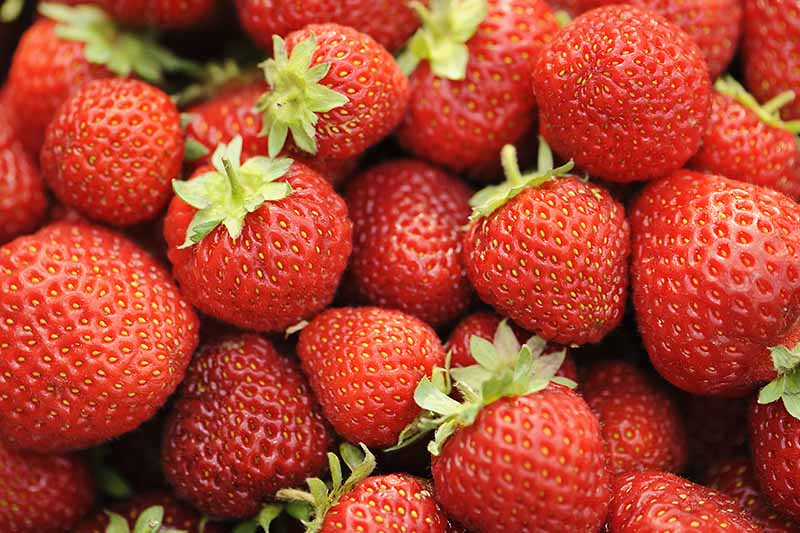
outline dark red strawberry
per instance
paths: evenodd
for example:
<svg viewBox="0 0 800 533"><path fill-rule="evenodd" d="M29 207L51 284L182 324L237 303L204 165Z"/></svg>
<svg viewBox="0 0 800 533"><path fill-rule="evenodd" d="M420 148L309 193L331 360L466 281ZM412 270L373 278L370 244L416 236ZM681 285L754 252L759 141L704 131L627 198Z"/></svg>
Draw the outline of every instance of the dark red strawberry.
<svg viewBox="0 0 800 533"><path fill-rule="evenodd" d="M674 398L645 374L629 363L619 360L610 360L594 364L587 372L587 376L581 385L582 395L600 420L608 454L608 469L616 475L642 470L658 470L680 472L685 467L687 460L687 438L683 419Z"/></svg>
<svg viewBox="0 0 800 533"><path fill-rule="evenodd" d="M740 533L754 533L763 531L737 503L722 494L669 473L653 471L646 471L617 477L614 481L614 494L608 517L608 533L660 533L666 531L682 532L689 531Z"/></svg>
<svg viewBox="0 0 800 533"><path fill-rule="evenodd" d="M485 167L497 160L501 149L505 144L514 143L531 128L534 118L535 99L530 90L530 77L540 50L558 30L556 19L547 4L541 0L446 0L432 2L430 11L417 4L424 25L411 40L399 60L405 71L410 73L411 99L409 110L398 132L400 143L415 155L459 172Z"/></svg>
<svg viewBox="0 0 800 533"><path fill-rule="evenodd" d="M74 456L46 456L12 451L0 442L0 530L6 533L57 533L71 531L75 525L90 509L95 497L94 484L88 468Z"/></svg>
<svg viewBox="0 0 800 533"><path fill-rule="evenodd" d="M800 340L800 267L800 207L786 196L771 190L717 176L687 171L680 171L647 187L637 201L631 216L634 238L633 293L638 325L651 360L658 371L671 383L693 394L743 394L776 376L768 347L780 345L793 346Z"/></svg>
<svg viewBox="0 0 800 533"><path fill-rule="evenodd" d="M222 518L246 518L258 513L264 501L268 501L280 489L298 485L306 478L320 474L325 466L325 454L331 445L332 437L307 384L296 365L277 351L270 342L254 334L238 334L204 347L190 366L165 432L163 452L163 468L176 493L210 515Z"/></svg>
<svg viewBox="0 0 800 533"><path fill-rule="evenodd" d="M756 523L762 527L764 533L795 533L800 530L800 526L782 516L771 507L759 489L757 485L750 458L746 457L732 457L719 460L708 469L705 476L706 483L709 487L735 499L738 504L748 512Z"/></svg>
<svg viewBox="0 0 800 533"><path fill-rule="evenodd" d="M533 76L542 135L560 156L574 159L576 165L594 176L616 182L627 182L662 177L681 167L697 150L709 117L711 88L705 63L696 44L680 29L655 13L626 5L614 5L601 7L581 15L561 31L540 55Z"/></svg>
<svg viewBox="0 0 800 533"><path fill-rule="evenodd" d="M445 357L443 348L436 334L429 326L418 319L399 311L371 307L330 309L320 314L301 332L297 350L303 369L322 406L323 412L339 434L351 442L360 442L372 447L385 448L396 443L401 432L420 412L413 399L414 388L423 376L430 375L434 367L444 365Z"/></svg>
<svg viewBox="0 0 800 533"><path fill-rule="evenodd" d="M500 185L488 187L473 197L473 220L465 235L464 260L469 278L481 299L518 324L547 340L566 345L575 345L599 341L619 324L624 310L627 285L627 260L629 253L629 230L623 207L601 188L572 176L557 177L570 169L570 164L553 171L550 151L543 145L539 172L524 175L519 171L513 147L504 147L503 158L508 180Z"/></svg>
<svg viewBox="0 0 800 533"><path fill-rule="evenodd" d="M64 0L55 0L56 2L73 5L79 5L92 4L102 8L120 23L138 26L178 27L186 27L201 21L210 15L217 0Z"/></svg>
<svg viewBox="0 0 800 533"><path fill-rule="evenodd" d="M166 271L138 247L115 232L87 225L55 224L0 247L0 435L13 446L44 452L83 448L130 431L153 416L181 380L198 338L198 320L190 306L180 295Z"/></svg>
<svg viewBox="0 0 800 533"><path fill-rule="evenodd" d="M265 157L256 157L241 163L242 139L238 136L228 145L220 145L213 158L214 166L201 168L189 182L174 182L177 195L171 202L164 224L164 231L174 275L189 300L203 312L242 328L263 331L281 331L319 312L331 302L351 251L351 225L345 203L322 177L304 165L286 159L270 160Z"/></svg>
<svg viewBox="0 0 800 533"><path fill-rule="evenodd" d="M461 229L469 219L471 190L461 181L423 162L412 160L395 160L380 164L355 177L348 185L345 196L354 225L353 254L350 266L350 275L357 297L366 303L407 312L434 326L445 324L461 316L471 302L473 293L461 257Z"/></svg>
<svg viewBox="0 0 800 533"><path fill-rule="evenodd" d="M800 132L800 120L795 125L781 121L776 106L786 100L781 100L762 106L734 79L729 77L717 81L715 85L716 92L712 99L712 110L708 127L700 148L687 165L698 170L768 187L784 193L794 199L800 198L800 148L795 133Z"/></svg>

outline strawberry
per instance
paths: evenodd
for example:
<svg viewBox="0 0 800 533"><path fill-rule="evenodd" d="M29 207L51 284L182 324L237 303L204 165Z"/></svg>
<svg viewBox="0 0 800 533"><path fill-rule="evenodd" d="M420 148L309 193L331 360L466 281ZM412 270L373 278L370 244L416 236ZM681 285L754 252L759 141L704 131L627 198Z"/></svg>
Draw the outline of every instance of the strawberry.
<svg viewBox="0 0 800 533"><path fill-rule="evenodd" d="M627 286L627 260L629 253L629 230L623 207L603 189L571 176L555 178L571 168L571 164L552 170L552 154L543 142L538 172L524 175L518 169L514 147L503 148L503 159L508 181L500 185L488 187L472 198L473 220L465 235L464 258L469 278L481 299L522 327L548 340L567 345L597 342L618 325L622 317Z"/></svg>
<svg viewBox="0 0 800 533"><path fill-rule="evenodd" d="M793 533L800 530L800 526L783 517L772 508L758 488L750 459L745 457L729 457L718 461L710 467L706 473L706 480L709 487L722 493L732 498L751 515L754 521L763 528L764 533Z"/></svg>
<svg viewBox="0 0 800 533"><path fill-rule="evenodd" d="M82 516L90 510L95 496L94 484L89 470L76 456L45 456L13 451L0 442L0 530L10 533L70 532Z"/></svg>
<svg viewBox="0 0 800 533"><path fill-rule="evenodd" d="M687 164L694 169L764 186L780 191L796 200L800 198L800 150L795 133L800 132L800 119L791 123L781 121L778 115L778 108L787 101L782 96L772 102L762 106L732 78L728 77L716 81L709 124L699 150Z"/></svg>
<svg viewBox="0 0 800 533"><path fill-rule="evenodd" d="M677 405L669 393L660 387L646 375L631 364L620 360L610 360L597 363L590 368L582 385L582 395L600 420L608 452L609 470L616 475L639 470L659 470L679 472L685 467L687 460L687 441L684 423Z"/></svg>
<svg viewBox="0 0 800 533"><path fill-rule="evenodd" d="M324 414L339 434L349 441L360 442L372 447L387 447L397 442L401 431L420 413L413 399L414 388L422 377L431 373L433 367L444 364L445 356L443 348L434 331L426 324L416 318L399 311L370 307L329 309L317 316L300 334L297 351L303 369L322 407Z"/></svg>
<svg viewBox="0 0 800 533"><path fill-rule="evenodd" d="M411 101L408 112L398 132L400 143L413 154L459 173L484 167L497 160L499 152L505 144L514 143L532 127L536 102L530 90L530 77L540 50L558 30L556 18L543 0L432 0L430 10L416 2L414 6L423 22L423 27L414 35L398 61L410 75Z"/></svg>
<svg viewBox="0 0 800 533"><path fill-rule="evenodd" d="M112 231L86 225L55 224L0 247L0 435L13 446L45 453L88 447L131 430L153 416L181 380L197 341L198 320L190 306L180 295L166 271L137 246Z"/></svg>
<svg viewBox="0 0 800 533"><path fill-rule="evenodd" d="M794 0L744 0L744 32L743 47L744 77L747 87L759 101L765 102L789 90L800 95L800 5ZM781 109L781 115L785 120L800 119L800 98L796 97L790 103Z"/></svg>
<svg viewBox="0 0 800 533"><path fill-rule="evenodd" d="M763 531L739 505L727 497L713 490L693 483L670 473L654 471L645 471L617 477L614 481L614 497L609 511L608 524L608 533L660 533L664 531L724 531L728 533L754 533Z"/></svg>
<svg viewBox="0 0 800 533"><path fill-rule="evenodd" d="M348 185L345 196L354 225L353 250L350 272L355 291L360 300L374 305L396 309L409 313L434 326L445 324L462 315L472 301L472 291L461 258L461 229L469 218L471 190L460 180L425 163L414 160L396 160L382 163L355 177Z"/></svg>
<svg viewBox="0 0 800 533"><path fill-rule="evenodd" d="M626 0L625 3L657 13L684 31L698 46L707 65L710 77L713 81L725 71L734 55L740 37L743 9L741 0L686 0L679 2L672 0ZM576 4L575 13L581 13L600 6L619 2L611 0L572 0Z"/></svg>
<svg viewBox="0 0 800 533"><path fill-rule="evenodd" d="M391 0L302 0L289 2L270 0L236 0L237 11L242 27L257 44L268 50L273 47L272 35L285 36L308 25L330 22L348 26L369 35L390 51L394 51L401 47L419 25L418 20L413 10L403 1Z"/></svg>
<svg viewBox="0 0 800 533"><path fill-rule="evenodd" d="M42 172L54 193L65 204L76 208L89 218L122 227L133 225L155 218L171 198L171 181L179 176L183 159L183 139L178 111L168 96L157 88L136 80L108 79L87 83L61 108L49 126L41 153Z"/></svg>
<svg viewBox="0 0 800 533"><path fill-rule="evenodd" d="M223 518L243 518L256 514L264 501L272 497L279 489L294 486L306 478L321 473L325 465L325 454L331 444L332 437L307 384L296 365L279 353L270 342L254 334L238 334L203 347L190 366L165 430L162 464L167 477L179 497L186 499L211 516Z"/></svg>
<svg viewBox="0 0 800 533"><path fill-rule="evenodd" d="M680 171L647 187L634 206L631 217L634 247L632 286L637 319L645 346L656 369L671 383L693 394L743 394L776 375L768 348L779 345L794 346L800 339L798 326L800 289L800 207L784 195L767 189L717 176L687 171Z"/></svg>
<svg viewBox="0 0 800 533"><path fill-rule="evenodd" d="M126 25L180 28L193 25L205 19L212 13L216 0L181 0L177 2L172 0L53 0L59 3L74 5L83 5L90 4L98 6L107 12L114 20Z"/></svg>
<svg viewBox="0 0 800 533"><path fill-rule="evenodd" d="M666 175L682 166L697 150L709 117L711 88L705 63L696 44L680 29L655 13L626 5L614 5L601 7L581 15L559 33L540 55L533 76L542 135L559 155L574 159L576 165L596 177L616 182L652 179Z"/></svg>
<svg viewBox="0 0 800 533"><path fill-rule="evenodd" d="M272 160L265 157L252 158L241 164L242 138L237 136L229 145L220 145L214 154L212 166L202 168L187 182L174 181L176 195L169 206L164 225L164 234L174 275L189 300L203 312L242 328L263 331L281 331L319 312L331 302L351 251L352 224L348 218L346 205L323 178L306 166L287 159Z"/></svg>

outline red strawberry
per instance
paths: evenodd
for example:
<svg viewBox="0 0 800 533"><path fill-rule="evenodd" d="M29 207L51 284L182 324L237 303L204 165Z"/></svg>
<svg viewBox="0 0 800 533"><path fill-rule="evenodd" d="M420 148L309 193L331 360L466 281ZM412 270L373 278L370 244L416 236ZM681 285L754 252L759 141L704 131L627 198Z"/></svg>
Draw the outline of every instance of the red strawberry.
<svg viewBox="0 0 800 533"><path fill-rule="evenodd" d="M398 61L410 75L412 97L408 112L398 132L401 144L417 156L460 172L487 166L498 159L499 152L505 144L514 143L531 128L534 120L533 113L536 103L530 89L530 77L540 50L558 30L556 19L547 4L541 0L434 0L429 11L420 5L415 6L424 22L423 28L413 37Z"/></svg>
<svg viewBox="0 0 800 533"><path fill-rule="evenodd" d="M354 289L360 300L379 306L397 309L414 315L433 326L445 324L460 316L471 303L472 291L461 258L461 229L468 220L471 191L463 182L425 163L413 160L396 160L383 163L370 169L353 179L348 186L345 196L354 225L354 247L350 270Z"/></svg>
<svg viewBox="0 0 800 533"><path fill-rule="evenodd" d="M331 302L351 251L351 225L345 203L322 177L304 165L286 159L270 160L265 157L252 158L241 164L242 138L237 136L228 146L220 145L213 158L214 166L200 169L189 182L174 182L177 195L171 202L164 224L164 234L174 275L189 300L203 312L242 328L263 331L281 331L319 312Z"/></svg>
<svg viewBox="0 0 800 533"><path fill-rule="evenodd" d="M608 533L660 533L666 531L691 531L739 533L762 532L760 528L738 504L722 494L669 473L653 471L646 471L618 477L614 481L614 497L609 511L608 524Z"/></svg>
<svg viewBox="0 0 800 533"><path fill-rule="evenodd" d="M622 317L627 286L627 260L629 253L629 230L623 207L603 189L571 176L554 178L571 168L570 164L553 171L549 150L543 145L540 172L522 175L517 166L513 147L504 147L503 158L508 178L505 183L484 189L473 198L473 221L465 236L464 259L469 277L479 296L503 315L545 339L567 345L597 342L618 325Z"/></svg>
<svg viewBox="0 0 800 533"><path fill-rule="evenodd" d="M631 216L634 238L634 249L632 285L638 325L651 360L658 371L671 383L694 394L744 394L760 383L776 377L767 347L779 345L793 346L799 341L800 295L800 207L784 195L767 189L717 176L685 171L680 171L647 187L637 201Z"/></svg>
<svg viewBox="0 0 800 533"><path fill-rule="evenodd" d="M64 0L55 0L56 2L73 5L79 5L92 4L102 8L120 23L138 26L178 27L186 27L201 21L210 15L217 0Z"/></svg>
<svg viewBox="0 0 800 533"><path fill-rule="evenodd" d="M687 460L687 443L685 426L677 405L668 392L649 379L646 375L631 364L620 360L610 360L594 364L590 369L582 385L582 395L600 420L608 453L608 468L614 475L641 470L659 470L679 472L685 467Z"/></svg>
<svg viewBox="0 0 800 533"><path fill-rule="evenodd" d="M390 51L394 51L401 47L419 25L416 15L407 2L396 0L304 0L288 2L279 0L235 0L241 25L254 41L265 49L272 49L272 35L285 36L310 24L331 22L351 27L370 36Z"/></svg>
<svg viewBox="0 0 800 533"><path fill-rule="evenodd" d="M760 101L765 102L789 90L800 95L800 4L795 0L745 0L743 53L744 65L744 75L747 87ZM787 120L800 118L800 97L795 97L793 101L781 110L782 117Z"/></svg>
<svg viewBox="0 0 800 533"><path fill-rule="evenodd" d="M301 332L297 350L303 369L322 406L323 412L339 434L349 441L360 442L372 447L387 447L396 443L403 428L410 424L419 411L413 400L414 388L421 378L430 374L434 366L443 366L445 358L444 350L436 334L427 324L402 312L371 307L330 309L320 314Z"/></svg>
<svg viewBox="0 0 800 533"><path fill-rule="evenodd" d="M41 153L42 172L57 197L65 204L76 208L89 218L122 227L133 225L152 219L158 215L171 197L171 181L179 176L183 159L183 139L178 111L169 96L154 87L136 80L110 79L87 83L61 108L49 126Z"/></svg>
<svg viewBox="0 0 800 533"><path fill-rule="evenodd" d="M44 452L83 448L130 431L154 415L181 380L198 338L198 320L191 308L180 295L166 272L140 248L112 231L86 225L55 224L0 247L0 427L0 435L13 446Z"/></svg>
<svg viewBox="0 0 800 533"><path fill-rule="evenodd" d="M732 498L751 515L753 521L762 527L764 533L794 533L800 530L800 525L796 525L790 520L781 516L771 507L757 486L755 477L750 459L745 457L733 457L723 459L712 465L706 473L706 480L709 487L722 493Z"/></svg>
<svg viewBox="0 0 800 533"><path fill-rule="evenodd" d="M696 44L685 33L662 17L651 12L627 5L614 5L599 8L581 15L559 33L540 55L533 77L542 134L558 154L575 160L576 165L594 176L616 182L652 179L666 175L682 166L698 148L709 117L711 88L705 63Z"/></svg>
<svg viewBox="0 0 800 533"><path fill-rule="evenodd" d="M712 97L712 110L708 128L700 148L689 162L689 166L698 170L764 186L780 191L795 199L800 198L800 150L794 130L800 131L800 120L795 124L783 123L777 115L776 105L786 101L778 100L763 107L732 78L718 80L715 86L717 91Z"/></svg>
<svg viewBox="0 0 800 533"><path fill-rule="evenodd" d="M258 513L262 503L272 497L280 489L297 485L306 478L321 473L325 465L325 454L331 444L332 437L307 384L296 365L277 351L270 342L254 334L239 334L205 346L190 366L165 432L163 454L163 466L168 479L178 495L212 516L224 518L244 518Z"/></svg>
<svg viewBox="0 0 800 533"><path fill-rule="evenodd" d="M0 443L0 530L6 533L56 533L70 531L85 513L89 512L95 496L94 484L88 468L74 456L45 456L13 451Z"/></svg>

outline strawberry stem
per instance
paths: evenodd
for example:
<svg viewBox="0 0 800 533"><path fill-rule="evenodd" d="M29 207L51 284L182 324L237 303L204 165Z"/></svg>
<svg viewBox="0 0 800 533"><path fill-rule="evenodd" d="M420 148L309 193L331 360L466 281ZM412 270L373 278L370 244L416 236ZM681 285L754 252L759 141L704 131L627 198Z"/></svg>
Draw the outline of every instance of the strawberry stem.
<svg viewBox="0 0 800 533"><path fill-rule="evenodd" d="M793 91L784 91L763 104L759 104L755 97L747 91L740 83L730 76L723 76L716 81L714 87L717 92L732 98L755 113L761 121L770 126L786 130L792 133L800 133L800 120L786 121L781 120L780 113L781 108L795 100L796 96Z"/></svg>

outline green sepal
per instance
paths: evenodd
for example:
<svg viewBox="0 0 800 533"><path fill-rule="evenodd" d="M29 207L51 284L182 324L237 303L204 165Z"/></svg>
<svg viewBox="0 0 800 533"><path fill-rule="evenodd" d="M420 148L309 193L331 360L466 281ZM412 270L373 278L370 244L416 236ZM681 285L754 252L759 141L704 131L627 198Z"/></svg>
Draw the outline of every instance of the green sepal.
<svg viewBox="0 0 800 533"><path fill-rule="evenodd" d="M258 515L251 519L244 522L240 523L233 529L233 533L256 533L260 528L265 533L269 533L272 522L280 516L284 510L283 504L272 503L264 506L261 510Z"/></svg>
<svg viewBox="0 0 800 533"><path fill-rule="evenodd" d="M156 505L145 509L139 516L136 521L133 529L133 533L187 533L187 530L182 530L162 527L164 516L164 507ZM109 518L109 523L106 529L106 533L131 533L127 519L113 512L105 511Z"/></svg>
<svg viewBox="0 0 800 533"><path fill-rule="evenodd" d="M189 162L196 161L208 155L210 151L208 148L193 137L189 136L185 139L184 152L184 159Z"/></svg>
<svg viewBox="0 0 800 533"><path fill-rule="evenodd" d="M319 83L328 73L331 67L331 63L321 63L311 66L312 58L317 46L314 34L295 46L290 56L287 52L284 40L278 36L273 36L274 57L265 61L259 65L263 70L269 89L257 102L257 110L263 114L263 127L260 136L268 136L268 152L271 158L277 157L283 148L290 131L296 145L304 151L315 155L317 151L316 126L319 119L318 113L325 113L349 103L348 97Z"/></svg>
<svg viewBox="0 0 800 533"><path fill-rule="evenodd" d="M477 192L470 200L470 204L473 210L469 220L472 221L487 216L513 198L528 188L535 188L546 182L570 172L574 166L573 160L553 169L553 156L549 146L541 136L539 140L538 163L538 171L527 174L522 174L519 168L516 148L512 145L505 145L501 151L501 160L506 180L498 185L491 185Z"/></svg>
<svg viewBox="0 0 800 533"><path fill-rule="evenodd" d="M108 466L106 461L110 452L108 445L100 445L88 450L88 460L94 480L96 486L100 492L115 499L121 500L130 498L133 493L133 489L127 481L115 468Z"/></svg>
<svg viewBox="0 0 800 533"><path fill-rule="evenodd" d="M16 20L22 11L25 0L5 0L0 7L0 22L4 22L7 23Z"/></svg>
<svg viewBox="0 0 800 533"><path fill-rule="evenodd" d="M89 62L103 65L119 76L126 77L133 74L152 83L159 83L163 81L165 72L178 72L194 76L199 75L203 70L192 62L178 57L170 51L158 44L153 36L146 33L124 30L118 25L100 8L90 5L71 6L53 3L44 3L39 5L39 12L44 16L56 21L56 35L64 39L85 43L84 56Z"/></svg>
<svg viewBox="0 0 800 533"><path fill-rule="evenodd" d="M795 100L796 94L791 90L782 92L763 104L759 103L754 96L747 91L739 82L729 75L718 78L713 88L719 93L731 97L747 108L753 111L761 121L773 127L783 129L795 134L800 133L800 120L783 121L780 116L780 109Z"/></svg>
<svg viewBox="0 0 800 533"><path fill-rule="evenodd" d="M788 413L800 420L800 343L790 349L785 346L770 347L770 354L773 361L773 366L778 374L777 378L763 387L760 391L757 400L759 404L767 404L772 403L780 399Z"/></svg>
<svg viewBox="0 0 800 533"><path fill-rule="evenodd" d="M434 75L451 80L465 80L470 51L466 43L474 36L489 11L487 0L432 0L429 8L418 1L411 2L411 7L416 11L423 25L411 38L397 59L400 68L409 76L421 62L427 60Z"/></svg>
<svg viewBox="0 0 800 533"><path fill-rule="evenodd" d="M228 86L240 86L256 80L261 76L260 71L254 66L243 68L235 59L226 59L222 62L212 61L200 67L198 83L190 84L178 93L170 96L177 107L182 108L193 103L211 98L222 89Z"/></svg>
<svg viewBox="0 0 800 533"><path fill-rule="evenodd" d="M108 511L104 511L109 518L109 524L106 526L105 533L130 533L130 530L127 519L116 513Z"/></svg>
<svg viewBox="0 0 800 533"><path fill-rule="evenodd" d="M173 188L177 196L190 205L198 210L187 229L185 242L179 248L187 248L199 242L219 225L225 225L232 240L236 240L240 236L246 216L259 208L266 202L282 200L293 192L289 183L276 181L287 173L293 161L287 158L273 159L265 157L254 157L241 164L242 138L238 135L228 145L220 144L210 160L214 169L188 181L173 180Z"/></svg>
<svg viewBox="0 0 800 533"><path fill-rule="evenodd" d="M559 26L559 27L563 28L569 25L572 21L572 17L567 11L563 10L557 10L554 14L556 20Z"/></svg>

